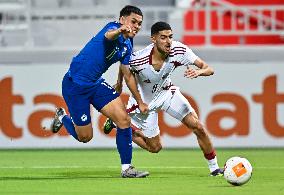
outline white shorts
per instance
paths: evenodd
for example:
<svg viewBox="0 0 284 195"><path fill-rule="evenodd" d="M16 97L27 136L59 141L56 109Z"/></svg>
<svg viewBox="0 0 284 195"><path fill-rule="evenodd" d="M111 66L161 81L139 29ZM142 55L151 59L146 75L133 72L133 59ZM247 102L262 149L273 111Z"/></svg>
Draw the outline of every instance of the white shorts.
<svg viewBox="0 0 284 195"><path fill-rule="evenodd" d="M149 112L146 114L142 114L139 109L135 109L135 110L129 113L131 120L132 125L142 130L143 133L146 137L151 138L157 136L160 132L158 124L158 110L162 110L166 112L171 116L175 118L181 122L185 116L190 113L194 110L189 103L187 99L183 96L178 88L174 87L169 90L156 100L149 103ZM132 106L137 104L135 100L131 97L128 102L127 108L131 108Z"/></svg>

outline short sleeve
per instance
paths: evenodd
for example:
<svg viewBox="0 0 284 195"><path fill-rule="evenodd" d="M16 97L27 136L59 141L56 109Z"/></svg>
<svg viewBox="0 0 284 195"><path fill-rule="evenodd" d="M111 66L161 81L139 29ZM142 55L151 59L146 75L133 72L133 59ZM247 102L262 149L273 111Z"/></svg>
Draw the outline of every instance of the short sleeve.
<svg viewBox="0 0 284 195"><path fill-rule="evenodd" d="M104 34L109 31L111 30L115 30L119 28L119 25L117 23L113 22L112 22L108 24L107 24L104 29L103 31L104 33L102 34ZM108 40L104 35L104 40L109 42L113 42L115 40Z"/></svg>
<svg viewBox="0 0 284 195"><path fill-rule="evenodd" d="M194 63L197 58L198 60L198 57L192 50L187 47L186 46L186 51L184 55L183 56L182 63L185 65L189 65Z"/></svg>

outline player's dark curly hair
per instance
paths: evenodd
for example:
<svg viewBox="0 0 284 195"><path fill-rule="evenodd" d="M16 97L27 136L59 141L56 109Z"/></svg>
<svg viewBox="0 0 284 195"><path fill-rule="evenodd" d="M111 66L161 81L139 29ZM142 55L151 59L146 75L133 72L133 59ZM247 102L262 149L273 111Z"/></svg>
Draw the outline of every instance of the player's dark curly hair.
<svg viewBox="0 0 284 195"><path fill-rule="evenodd" d="M156 34L160 31L167 30L172 30L170 25L169 24L165 22L159 21L152 25L151 30L151 36L155 35Z"/></svg>
<svg viewBox="0 0 284 195"><path fill-rule="evenodd" d="M130 5L126 5L120 12L120 16L119 18L123 16L128 16L132 13L134 13L143 17L142 11L137 7Z"/></svg>

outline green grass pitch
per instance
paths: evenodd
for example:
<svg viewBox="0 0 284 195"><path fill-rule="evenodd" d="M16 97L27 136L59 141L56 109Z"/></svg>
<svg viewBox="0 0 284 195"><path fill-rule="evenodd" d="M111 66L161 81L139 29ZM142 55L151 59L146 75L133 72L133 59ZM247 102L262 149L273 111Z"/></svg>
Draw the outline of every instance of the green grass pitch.
<svg viewBox="0 0 284 195"><path fill-rule="evenodd" d="M258 194L269 195L284 194L284 149L217 149L218 155L219 165L223 165L226 160L232 156L242 156L248 158L253 167L253 175L251 180L243 186L233 186L227 183L223 177L210 177L206 162L203 157L202 152L198 149L183 149L163 150L157 154L152 154L139 149L134 150L133 155L133 164L140 169L148 170L150 174L149 178L129 179L120 178L120 165L118 153L113 149L106 150L98 149L64 150L14 150L0 150L0 194L24 194L28 195L35 194L50 194L54 195L58 194L101 194L105 195L109 194L114 195L154 195L167 194L171 195L192 194L209 195L213 194L222 195L253 195Z"/></svg>

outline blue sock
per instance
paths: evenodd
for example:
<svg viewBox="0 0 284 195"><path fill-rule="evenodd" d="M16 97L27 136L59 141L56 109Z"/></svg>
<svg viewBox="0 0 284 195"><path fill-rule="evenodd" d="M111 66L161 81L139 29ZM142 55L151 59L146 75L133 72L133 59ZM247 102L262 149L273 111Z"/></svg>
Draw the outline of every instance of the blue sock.
<svg viewBox="0 0 284 195"><path fill-rule="evenodd" d="M75 129L74 125L71 119L68 115L66 115L62 118L62 122L64 126L70 135L73 136L77 141L78 139L78 137L76 132Z"/></svg>
<svg viewBox="0 0 284 195"><path fill-rule="evenodd" d="M130 127L123 129L117 128L116 139L117 149L120 155L121 163L122 164L131 164L132 156L132 129Z"/></svg>

